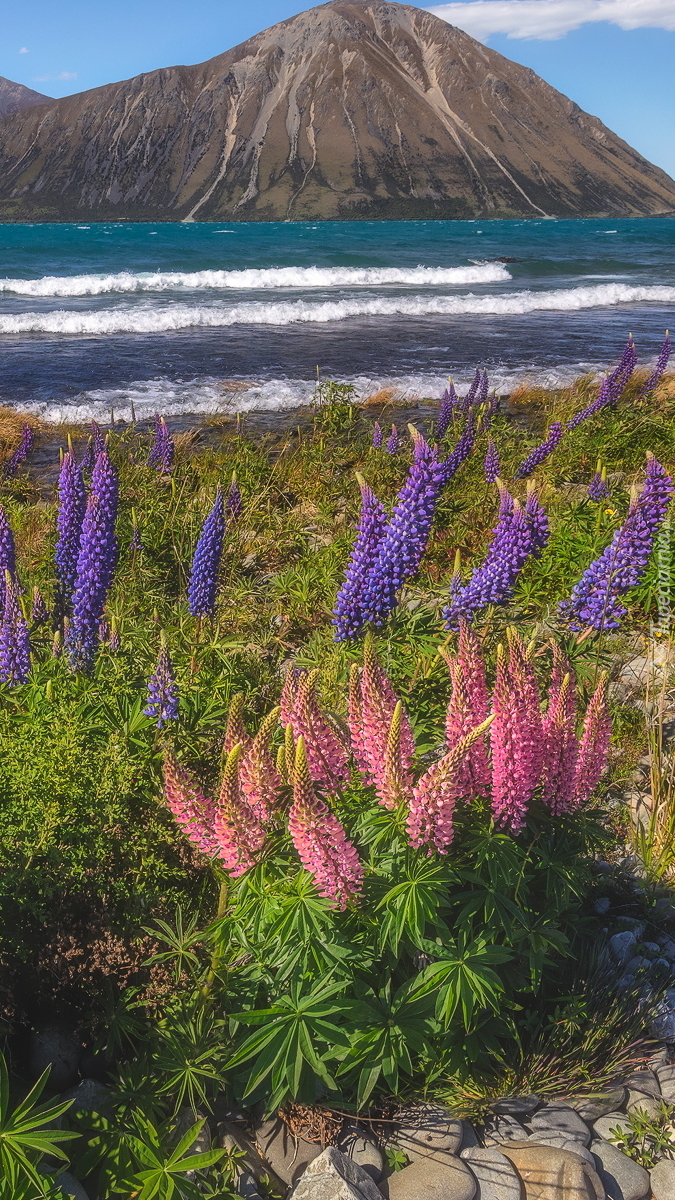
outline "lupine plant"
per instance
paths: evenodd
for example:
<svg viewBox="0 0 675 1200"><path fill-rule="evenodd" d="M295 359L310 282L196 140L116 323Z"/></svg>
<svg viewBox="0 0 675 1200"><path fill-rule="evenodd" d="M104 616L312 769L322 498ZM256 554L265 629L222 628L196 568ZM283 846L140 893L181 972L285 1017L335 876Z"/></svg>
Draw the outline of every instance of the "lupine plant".
<svg viewBox="0 0 675 1200"><path fill-rule="evenodd" d="M25 461L33 446L35 437L34 432L30 425L24 424L22 431L21 438L18 445L10 457L5 463L3 467L3 474L5 478L13 478L22 462Z"/></svg>
<svg viewBox="0 0 675 1200"><path fill-rule="evenodd" d="M82 526L73 599L73 615L68 627L65 645L72 670L88 672L93 666L99 642L99 625L117 562L117 544L115 534L118 500L118 482L116 472L104 447L99 455L92 473L91 490Z"/></svg>
<svg viewBox="0 0 675 1200"><path fill-rule="evenodd" d="M215 609L218 571L222 554L225 526L224 503L222 492L219 486L214 504L203 526L194 554L188 590L188 603L191 614L197 617L212 616Z"/></svg>

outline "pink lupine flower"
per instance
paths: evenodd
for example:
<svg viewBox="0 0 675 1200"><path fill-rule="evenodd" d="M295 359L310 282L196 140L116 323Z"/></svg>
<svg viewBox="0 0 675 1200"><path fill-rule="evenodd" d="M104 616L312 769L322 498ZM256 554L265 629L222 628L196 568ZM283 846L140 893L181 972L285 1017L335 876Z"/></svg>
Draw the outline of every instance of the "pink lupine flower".
<svg viewBox="0 0 675 1200"><path fill-rule="evenodd" d="M245 729L243 718L245 699L244 693L237 693L231 700L222 750L223 756L227 756L235 745L241 745L244 750L248 749L252 740Z"/></svg>
<svg viewBox="0 0 675 1200"><path fill-rule="evenodd" d="M259 820L264 823L268 822L277 804L282 781L277 770L270 746L270 739L278 719L279 709L275 708L267 715L242 759L239 772L241 791L247 803Z"/></svg>
<svg viewBox="0 0 675 1200"><path fill-rule="evenodd" d="M369 778L367 750L364 737L363 720L362 688L361 681L362 668L357 664L353 664L350 670L348 704L348 722L353 756L359 771L365 778Z"/></svg>
<svg viewBox="0 0 675 1200"><path fill-rule="evenodd" d="M414 790L407 820L407 827L410 844L417 848L427 845L429 855L435 850L443 854L450 845L454 837L453 820L456 801L466 795L463 783L466 773L462 769L472 749L482 738L494 718L488 717L485 721L470 731L450 748L444 757L433 764L420 779Z"/></svg>
<svg viewBox="0 0 675 1200"><path fill-rule="evenodd" d="M611 719L607 705L606 686L606 678L603 676L587 709L579 750L574 783L573 803L575 807L588 800L598 783L606 767L611 737Z"/></svg>
<svg viewBox="0 0 675 1200"><path fill-rule="evenodd" d="M296 701L299 682L301 674L295 667L291 666L286 671L280 701L279 710L279 719L281 724L285 729L291 721L291 716L293 712Z"/></svg>
<svg viewBox="0 0 675 1200"><path fill-rule="evenodd" d="M294 766L293 800L288 823L291 838L305 869L313 875L319 894L330 900L335 909L345 910L349 901L357 897L363 886L363 868L355 848L346 835L344 828L327 806L316 794L309 770L303 735L297 741Z"/></svg>
<svg viewBox="0 0 675 1200"><path fill-rule="evenodd" d="M391 719L382 764L378 765L375 784L379 802L388 809L395 809L401 801L409 798L412 787L412 778L410 772L410 759L404 747L403 708L400 700L398 701Z"/></svg>
<svg viewBox="0 0 675 1200"><path fill-rule="evenodd" d="M519 715L520 733L520 761L519 768L524 789L531 795L538 783L541 775L543 750L542 739L542 720L540 708L540 696L535 672L532 664L533 642L527 649L515 630L510 630L508 635L510 650L509 669L514 690L514 697Z"/></svg>
<svg viewBox="0 0 675 1200"><path fill-rule="evenodd" d="M184 831L191 842L201 851L212 858L218 851L213 826L215 807L213 800L205 796L190 774L175 758L171 751L167 750L164 757L164 795L165 801L176 822Z"/></svg>
<svg viewBox="0 0 675 1200"><path fill-rule="evenodd" d="M576 736L576 691L573 676L566 672L559 686L554 682L547 712L543 720L542 799L555 816L569 811L572 806L578 751L578 744Z"/></svg>
<svg viewBox="0 0 675 1200"><path fill-rule="evenodd" d="M350 721L350 730L357 760L366 781L372 783L382 782L384 775L386 751L393 716L399 699L375 652L372 636L367 634L364 646L364 662L360 677L360 703L359 716L360 724L358 728ZM402 709L400 718L399 749L402 773L408 774L414 755L415 747L411 726L406 714Z"/></svg>
<svg viewBox="0 0 675 1200"><path fill-rule="evenodd" d="M540 768L541 740L541 721L536 694L536 713L532 712L533 694L526 656L522 653L522 644L515 646L512 638L511 656L507 661L503 646L499 646L497 652L497 668L492 704L494 719L491 729L492 771L492 811L496 822L515 834L524 827L527 810L538 779L539 770L535 775L535 764ZM539 719L539 745L534 744L533 735Z"/></svg>
<svg viewBox="0 0 675 1200"><path fill-rule="evenodd" d="M478 640L465 619L460 617L459 647L456 658L447 658L452 684L452 695L448 706L446 718L446 738L448 747L452 747L487 718L489 710L489 698L486 679L485 665ZM486 794L489 789L491 776L485 739L482 735L471 746L457 768L461 778L462 795L469 800Z"/></svg>
<svg viewBox="0 0 675 1200"><path fill-rule="evenodd" d="M238 877L255 865L259 858L266 836L263 824L243 796L239 778L239 764L243 748L239 743L229 751L225 762L214 822L214 830L218 854L225 869L234 877Z"/></svg>
<svg viewBox="0 0 675 1200"><path fill-rule="evenodd" d="M330 791L336 791L349 777L349 752L329 720L321 710L316 693L316 684L319 672L315 670L300 675L293 697L290 687L282 699L280 714L282 720L287 717L295 739L303 737L310 774L314 782L321 784Z"/></svg>

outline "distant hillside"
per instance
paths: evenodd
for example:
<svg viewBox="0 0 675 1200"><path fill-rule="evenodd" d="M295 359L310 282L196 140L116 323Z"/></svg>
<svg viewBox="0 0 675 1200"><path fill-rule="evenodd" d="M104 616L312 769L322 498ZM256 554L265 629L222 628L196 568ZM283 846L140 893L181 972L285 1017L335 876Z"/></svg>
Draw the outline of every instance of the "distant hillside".
<svg viewBox="0 0 675 1200"><path fill-rule="evenodd" d="M0 75L0 119L36 105L51 102L52 98L46 96Z"/></svg>
<svg viewBox="0 0 675 1200"><path fill-rule="evenodd" d="M0 219L189 219L267 220L280 219L639 216L675 213L675 182L605 127L535 75L424 10L384 0L334 0L273 27L202 65L163 69L14 114L0 123Z"/></svg>

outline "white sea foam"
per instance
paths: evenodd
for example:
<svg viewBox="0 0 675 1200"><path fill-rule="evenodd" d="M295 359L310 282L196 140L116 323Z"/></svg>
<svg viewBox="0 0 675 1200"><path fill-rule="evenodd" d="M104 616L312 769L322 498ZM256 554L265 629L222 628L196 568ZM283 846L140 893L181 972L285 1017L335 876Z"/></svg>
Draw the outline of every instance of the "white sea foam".
<svg viewBox="0 0 675 1200"><path fill-rule="evenodd" d="M20 407L50 423L86 423L94 419L104 426L110 422L111 409L116 420L127 421L149 419L156 411L166 416L230 414L260 411L271 412L293 409L310 403L315 387L315 380L279 378L265 381L241 380L232 385L213 378L196 379L179 383L165 378L135 382L123 387L86 390L67 402L33 402ZM395 400L418 399L439 400L447 384L447 377L439 374L421 373L395 376L353 376L345 380L354 384L358 398L363 399L389 388ZM564 386L581 374L598 368L599 364L581 362L555 369L529 368L499 368L490 371L490 386L503 394L522 382L547 387ZM467 370L455 376L458 393L462 394L469 385L474 372Z"/></svg>
<svg viewBox="0 0 675 1200"><path fill-rule="evenodd" d="M504 266L494 263L482 263L477 265L446 268L420 266L412 268L302 267L281 267L234 270L206 270L195 272L124 272L67 276L48 276L33 280L8 278L0 279L0 292L33 297L62 297L95 296L110 293L131 293L218 289L250 290L398 286L461 286L505 282L512 278Z"/></svg>
<svg viewBox="0 0 675 1200"><path fill-rule="evenodd" d="M639 302L675 303L675 286L636 286L615 283L546 291L526 291L477 297L470 293L459 296L420 295L411 297L359 297L317 301L305 300L249 301L231 305L216 302L208 305L190 305L178 302L154 305L148 300L131 305L122 303L115 307L92 311L69 311L31 312L0 316L0 333L33 333L94 335L166 332L194 327L219 328L244 324L283 326L294 324L336 322L356 317L487 315L516 315L542 311L571 311Z"/></svg>

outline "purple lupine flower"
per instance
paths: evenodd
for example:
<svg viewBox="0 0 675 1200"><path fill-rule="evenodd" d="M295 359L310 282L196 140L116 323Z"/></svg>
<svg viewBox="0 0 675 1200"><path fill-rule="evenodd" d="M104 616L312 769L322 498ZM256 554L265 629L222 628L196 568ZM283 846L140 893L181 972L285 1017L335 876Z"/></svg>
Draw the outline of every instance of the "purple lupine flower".
<svg viewBox="0 0 675 1200"><path fill-rule="evenodd" d="M160 462L162 450L162 443L163 439L161 419L159 413L154 414L153 440L148 454L147 465L153 467L157 468Z"/></svg>
<svg viewBox="0 0 675 1200"><path fill-rule="evenodd" d="M665 371L671 355L672 349L672 344L668 329L665 333L665 338L660 351L655 368L644 384L640 394L640 398L652 391L657 385Z"/></svg>
<svg viewBox="0 0 675 1200"><path fill-rule="evenodd" d="M358 634L367 620L360 605L366 580L373 563L387 523L387 517L383 506L363 478L357 472L357 478L361 492L362 502L357 534L350 560L345 572L345 579L338 593L333 614L336 641L342 641Z"/></svg>
<svg viewBox="0 0 675 1200"><path fill-rule="evenodd" d="M520 464L515 473L515 478L527 478L557 447L563 435L563 425L558 422L553 422L549 427L547 439L533 449L530 453Z"/></svg>
<svg viewBox="0 0 675 1200"><path fill-rule="evenodd" d="M439 414L435 424L434 433L436 439L440 441L444 437L453 418L458 399L454 386L453 381L449 379L449 386L444 391L439 410Z"/></svg>
<svg viewBox="0 0 675 1200"><path fill-rule="evenodd" d="M487 370L483 369L477 393L477 401L478 405L486 404L488 396L489 383Z"/></svg>
<svg viewBox="0 0 675 1200"><path fill-rule="evenodd" d="M399 493L395 507L379 544L362 592L361 606L364 619L380 626L396 605L396 593L404 580L416 572L427 544L437 500L443 486L447 479L447 462L439 462L437 449L430 446L420 434L414 431L414 458L406 481Z"/></svg>
<svg viewBox="0 0 675 1200"><path fill-rule="evenodd" d="M500 462L497 448L492 438L489 438L488 447L484 462L484 470L485 478L488 483L494 483L499 475Z"/></svg>
<svg viewBox="0 0 675 1200"><path fill-rule="evenodd" d="M617 400L623 391L635 367L637 360L637 354L633 340L630 336L616 370L603 379L597 398L587 406L574 415L567 423L567 429L572 430L584 421L607 406L614 408Z"/></svg>
<svg viewBox="0 0 675 1200"><path fill-rule="evenodd" d="M383 433L380 424L376 421L373 426L372 441L372 447L379 450L382 446L383 440Z"/></svg>
<svg viewBox="0 0 675 1200"><path fill-rule="evenodd" d="M105 436L96 421L92 420L91 424L93 440L94 467L98 461L100 455L104 450L106 446Z"/></svg>
<svg viewBox="0 0 675 1200"><path fill-rule="evenodd" d="M188 590L188 604L191 615L198 617L212 616L215 608L218 570L222 553L225 526L223 493L219 485L214 504L204 523L194 554Z"/></svg>
<svg viewBox="0 0 675 1200"><path fill-rule="evenodd" d="M443 472L443 485L449 481L472 451L475 442L476 432L473 412L469 411L466 416L464 429L454 449L445 461L439 465Z"/></svg>
<svg viewBox="0 0 675 1200"><path fill-rule="evenodd" d="M462 404L463 411L467 412L473 404L481 382L482 376L481 369L477 366L472 382L467 391L463 399Z"/></svg>
<svg viewBox="0 0 675 1200"><path fill-rule="evenodd" d="M159 458L157 464L157 470L165 474L170 474L173 466L175 454L175 443L163 417L161 419L161 441L159 451Z"/></svg>
<svg viewBox="0 0 675 1200"><path fill-rule="evenodd" d="M179 704L177 687L174 673L169 653L165 642L162 637L156 669L150 678L148 686L148 697L146 705L143 711L145 715L156 718L158 730L170 721L177 720L179 715Z"/></svg>
<svg viewBox="0 0 675 1200"><path fill-rule="evenodd" d="M34 433L32 428L28 425L24 423L20 441L18 445L3 467L3 474L5 478L10 478L14 477L21 462L25 460L33 445L34 441Z"/></svg>
<svg viewBox="0 0 675 1200"><path fill-rule="evenodd" d="M235 520L239 518L243 510L243 501L241 492L234 474L232 478L225 502L225 511L230 520Z"/></svg>
<svg viewBox="0 0 675 1200"><path fill-rule="evenodd" d="M528 481L525 514L529 522L532 539L532 546L531 553L534 558L539 558L550 536L550 528L547 514L540 503L535 488L534 481Z"/></svg>
<svg viewBox="0 0 675 1200"><path fill-rule="evenodd" d="M589 627L599 630L616 628L627 611L618 598L641 580L645 572L658 530L666 514L674 489L672 480L658 461L649 453L644 488L638 499L631 506L625 521L601 555L591 564L574 588L570 600L560 604L560 612L573 631Z"/></svg>
<svg viewBox="0 0 675 1200"><path fill-rule="evenodd" d="M5 580L4 610L0 630L0 680L13 687L26 682L30 671L30 646L28 629L19 600L19 589L16 581L7 570Z"/></svg>
<svg viewBox="0 0 675 1200"><path fill-rule="evenodd" d="M391 433L386 443L386 449L389 454L394 455L398 453L400 442L398 431L395 425L393 423L391 429Z"/></svg>
<svg viewBox="0 0 675 1200"><path fill-rule="evenodd" d="M31 621L33 625L40 625L47 621L49 617L49 613L39 587L34 586L32 596Z"/></svg>
<svg viewBox="0 0 675 1200"><path fill-rule="evenodd" d="M548 535L548 525L545 512L539 504L533 491L529 494L525 508L515 501L503 485L497 484L500 488L500 506L498 522L493 531L493 537L483 563L475 569L467 583L453 595L443 614L448 628L458 628L460 616L470 620L477 611L489 604L504 604L512 597L521 570L529 555L540 553Z"/></svg>
<svg viewBox="0 0 675 1200"><path fill-rule="evenodd" d="M118 503L118 482L115 470L104 447L97 460L92 474L91 491L82 526L73 603L73 615L68 627L65 643L71 669L86 672L93 666L99 641L99 623L103 613L106 597L112 581L117 560L117 544L115 538L115 525Z"/></svg>
<svg viewBox="0 0 675 1200"><path fill-rule="evenodd" d="M89 436L83 457L80 466L82 473L90 473L93 469L95 462L94 447L93 438Z"/></svg>
<svg viewBox="0 0 675 1200"><path fill-rule="evenodd" d="M144 548L140 533L140 527L134 515L132 527L132 536L129 547L132 552L139 552Z"/></svg>
<svg viewBox="0 0 675 1200"><path fill-rule="evenodd" d="M73 451L70 447L63 459L58 482L59 506L57 521L58 536L55 551L56 572L63 601L69 600L75 585L81 534L86 506L86 493L81 468L77 465Z"/></svg>
<svg viewBox="0 0 675 1200"><path fill-rule="evenodd" d="M4 592L1 583L7 570L13 578L16 573L16 554L14 537L4 509L0 504L0 589ZM0 602L0 612L2 607L2 602Z"/></svg>
<svg viewBox="0 0 675 1200"><path fill-rule="evenodd" d="M592 501L599 502L606 499L610 495L608 485L606 481L606 469L598 460L597 469L588 487L588 496Z"/></svg>

